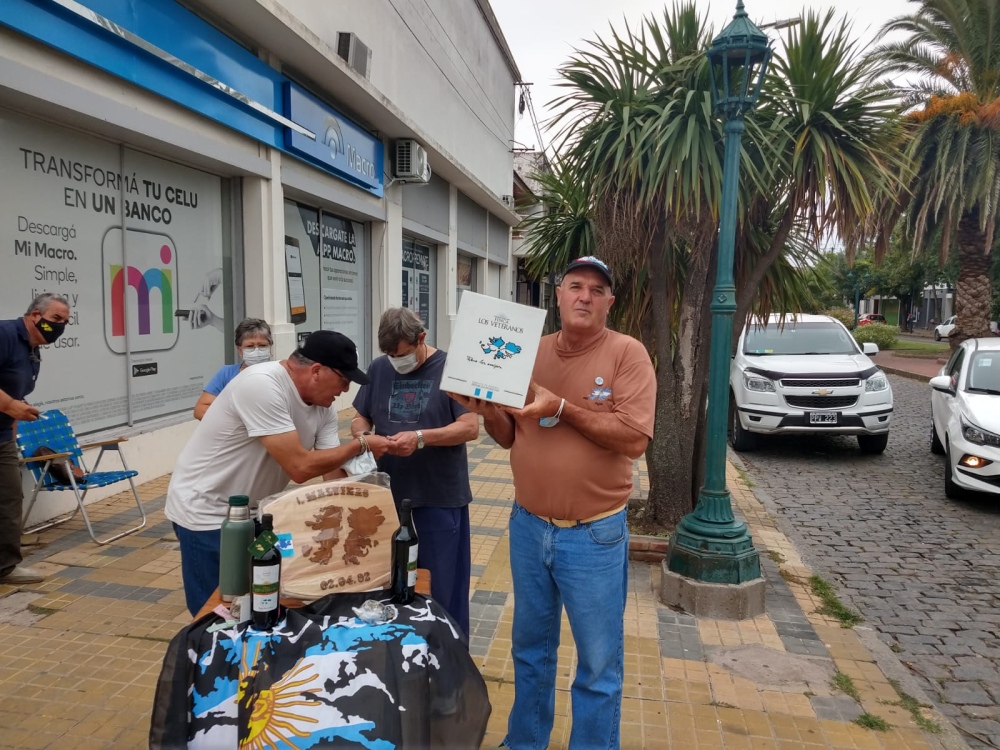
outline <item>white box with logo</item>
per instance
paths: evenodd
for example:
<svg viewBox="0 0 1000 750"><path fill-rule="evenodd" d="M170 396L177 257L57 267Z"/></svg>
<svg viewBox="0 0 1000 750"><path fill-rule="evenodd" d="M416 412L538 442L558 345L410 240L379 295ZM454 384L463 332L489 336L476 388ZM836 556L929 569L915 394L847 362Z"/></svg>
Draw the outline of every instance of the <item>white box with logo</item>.
<svg viewBox="0 0 1000 750"><path fill-rule="evenodd" d="M449 348L441 385L442 390L482 399L517 408L524 407L547 311L496 298L465 291L462 296Z"/></svg>

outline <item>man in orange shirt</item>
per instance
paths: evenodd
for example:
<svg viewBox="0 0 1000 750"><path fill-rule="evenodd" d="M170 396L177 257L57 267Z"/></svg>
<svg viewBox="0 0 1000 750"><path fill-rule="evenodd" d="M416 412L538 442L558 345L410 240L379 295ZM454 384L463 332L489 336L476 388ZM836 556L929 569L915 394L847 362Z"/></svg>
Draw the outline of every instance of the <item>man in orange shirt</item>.
<svg viewBox="0 0 1000 750"><path fill-rule="evenodd" d="M516 499L510 518L510 555L515 603L511 645L515 668L515 696L503 745L517 750L548 747L554 717L555 683L562 608L566 609L578 653L577 671L572 688L572 730L569 747L619 748L624 649L623 622L627 588L628 560L627 502L633 486L633 461L644 453L653 433L656 384L651 359L640 342L605 327L613 300L611 271L602 261L589 255L569 264L556 291L562 324L560 332L542 338L534 369L531 399L521 410L453 394L460 403L483 416L487 432L504 448L510 448Z"/></svg>

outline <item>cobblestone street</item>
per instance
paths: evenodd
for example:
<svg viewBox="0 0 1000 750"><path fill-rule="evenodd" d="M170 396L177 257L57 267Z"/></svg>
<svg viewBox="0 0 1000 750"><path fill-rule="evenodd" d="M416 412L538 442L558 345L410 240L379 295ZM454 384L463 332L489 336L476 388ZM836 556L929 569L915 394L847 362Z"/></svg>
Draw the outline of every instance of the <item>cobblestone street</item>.
<svg viewBox="0 0 1000 750"><path fill-rule="evenodd" d="M775 510L780 523L818 574L837 585L842 598L857 609L923 683L927 692L959 727L972 747L1000 747L1000 497L974 496L959 502L946 500L943 490L943 460L929 451L930 387L924 383L890 376L895 396L895 420L885 455L864 456L853 437L766 438L756 452L739 454L760 497Z"/></svg>

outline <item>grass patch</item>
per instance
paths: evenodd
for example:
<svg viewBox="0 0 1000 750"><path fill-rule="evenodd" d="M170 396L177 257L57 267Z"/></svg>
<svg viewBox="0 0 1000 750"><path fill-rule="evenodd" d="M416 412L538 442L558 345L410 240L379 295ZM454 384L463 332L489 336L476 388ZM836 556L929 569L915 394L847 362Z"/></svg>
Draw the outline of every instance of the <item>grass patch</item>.
<svg viewBox="0 0 1000 750"><path fill-rule="evenodd" d="M891 650L895 653L902 653L904 650L902 646L897 642L893 642L890 646L890 650Z"/></svg>
<svg viewBox="0 0 1000 750"><path fill-rule="evenodd" d="M903 358L915 358L933 360L943 359L948 350L937 351L935 352L923 351L899 350L892 350L894 355Z"/></svg>
<svg viewBox="0 0 1000 750"><path fill-rule="evenodd" d="M34 605L29 603L27 606L27 612L45 617L56 613L60 611L59 609Z"/></svg>
<svg viewBox="0 0 1000 750"><path fill-rule="evenodd" d="M832 679L831 683L834 688L844 693L860 703L860 695L850 676L842 672L837 671Z"/></svg>
<svg viewBox="0 0 1000 750"><path fill-rule="evenodd" d="M820 577L814 575L809 580L812 593L822 601L821 607L815 611L819 614L826 615L839 620L842 628L850 628L864 621L864 617L850 609L839 600L831 585Z"/></svg>
<svg viewBox="0 0 1000 750"><path fill-rule="evenodd" d="M854 720L854 723L864 728L876 731L888 731L892 726L884 719L867 711Z"/></svg>
<svg viewBox="0 0 1000 750"><path fill-rule="evenodd" d="M939 354L951 348L947 342L922 342L907 340L898 340L892 351L902 351L935 353Z"/></svg>
<svg viewBox="0 0 1000 750"><path fill-rule="evenodd" d="M934 359L942 356L948 353L950 348L947 342L919 342L907 340L898 340L893 346L892 351L895 355L904 357Z"/></svg>
<svg viewBox="0 0 1000 750"><path fill-rule="evenodd" d="M749 489L753 488L755 485L745 470L739 467L735 467L738 475L742 483Z"/></svg>
<svg viewBox="0 0 1000 750"><path fill-rule="evenodd" d="M781 553L776 550L768 549L767 554L773 562L780 565L786 561L784 557Z"/></svg>
<svg viewBox="0 0 1000 750"><path fill-rule="evenodd" d="M787 583L792 584L797 584L804 585L805 581L800 577L784 569L779 569L779 574Z"/></svg>
<svg viewBox="0 0 1000 750"><path fill-rule="evenodd" d="M711 705L716 707L734 709L738 707L736 706L725 702L719 701L712 701Z"/></svg>
<svg viewBox="0 0 1000 750"><path fill-rule="evenodd" d="M901 699L895 704L903 708L909 712L920 729L928 733L937 734L941 733L942 729L938 723L924 716L921 709L925 707L914 697L902 690L900 684L895 680L890 678L888 681Z"/></svg>

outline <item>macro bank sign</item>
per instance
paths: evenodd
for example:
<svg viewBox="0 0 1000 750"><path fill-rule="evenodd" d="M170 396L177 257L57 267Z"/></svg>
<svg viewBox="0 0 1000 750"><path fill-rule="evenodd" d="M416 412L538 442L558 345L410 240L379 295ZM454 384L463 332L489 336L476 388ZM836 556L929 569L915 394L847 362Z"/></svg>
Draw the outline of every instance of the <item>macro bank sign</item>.
<svg viewBox="0 0 1000 750"><path fill-rule="evenodd" d="M362 129L293 82L285 81L283 87L285 115L292 121L315 134L315 139L289 128L285 128L285 146L287 150L311 161L378 197L383 195L384 150L382 142Z"/></svg>

